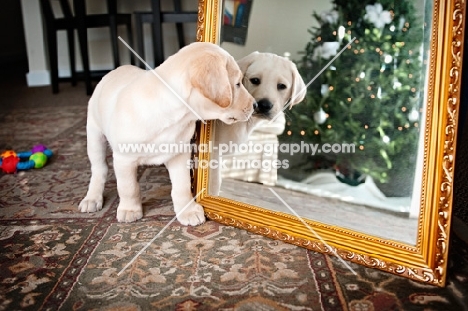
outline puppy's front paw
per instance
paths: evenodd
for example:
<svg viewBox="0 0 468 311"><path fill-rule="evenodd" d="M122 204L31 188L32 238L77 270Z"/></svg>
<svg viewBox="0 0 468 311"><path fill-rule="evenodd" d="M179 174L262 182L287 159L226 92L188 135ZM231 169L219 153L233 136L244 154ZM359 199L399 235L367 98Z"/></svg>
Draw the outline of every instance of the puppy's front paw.
<svg viewBox="0 0 468 311"><path fill-rule="evenodd" d="M80 202L79 206L79 210L84 213L96 212L102 209L103 201L102 195L101 197L92 198L87 196Z"/></svg>
<svg viewBox="0 0 468 311"><path fill-rule="evenodd" d="M127 207L123 207L120 203L117 209L117 218L118 222L133 222L142 218L143 216L142 208L140 207L131 208Z"/></svg>
<svg viewBox="0 0 468 311"><path fill-rule="evenodd" d="M204 223L205 221L204 211L202 206L196 203L192 202L191 205L186 208L183 212L184 213L179 214L177 218L180 223L186 226L190 225L191 226L195 226Z"/></svg>

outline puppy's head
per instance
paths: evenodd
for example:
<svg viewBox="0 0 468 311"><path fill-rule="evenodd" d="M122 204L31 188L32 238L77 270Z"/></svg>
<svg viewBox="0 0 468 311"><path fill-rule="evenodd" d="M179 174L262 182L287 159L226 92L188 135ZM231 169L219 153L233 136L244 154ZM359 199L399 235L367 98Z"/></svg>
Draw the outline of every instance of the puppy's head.
<svg viewBox="0 0 468 311"><path fill-rule="evenodd" d="M219 119L225 123L230 124L240 121L244 121L248 120L254 111L255 100L249 93L242 83L242 73L234 58L221 48L213 44L203 45L203 54L199 57L195 59L191 65L190 76L191 83L202 95L213 103L212 107L204 107L205 111L208 109L211 110L205 114L211 119Z"/></svg>
<svg viewBox="0 0 468 311"><path fill-rule="evenodd" d="M305 84L294 63L287 59L271 53L264 53L254 52L237 61L243 74L243 83L251 95L255 98L257 105L253 116L266 119L271 119L281 112L286 104L290 102L290 107L302 101L306 94Z"/></svg>

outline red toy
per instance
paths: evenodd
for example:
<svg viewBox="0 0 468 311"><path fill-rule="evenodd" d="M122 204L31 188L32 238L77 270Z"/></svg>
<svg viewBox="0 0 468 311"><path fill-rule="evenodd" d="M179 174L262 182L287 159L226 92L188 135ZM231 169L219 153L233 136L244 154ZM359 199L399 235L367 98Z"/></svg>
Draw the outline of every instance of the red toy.
<svg viewBox="0 0 468 311"><path fill-rule="evenodd" d="M43 145L37 145L32 148L32 151L20 152L17 153L12 150L8 150L4 152L0 155L0 167L2 171L9 174L14 173L18 170L25 170L33 168L42 168L46 163L49 158L53 155L52 151L48 149ZM23 158L26 161L22 161Z"/></svg>

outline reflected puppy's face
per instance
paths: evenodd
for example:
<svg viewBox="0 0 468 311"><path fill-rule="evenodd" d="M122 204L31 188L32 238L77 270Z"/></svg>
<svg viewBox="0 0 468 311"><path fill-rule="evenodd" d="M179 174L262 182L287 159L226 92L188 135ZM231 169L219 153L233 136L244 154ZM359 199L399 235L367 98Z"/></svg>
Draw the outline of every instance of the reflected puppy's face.
<svg viewBox="0 0 468 311"><path fill-rule="evenodd" d="M237 61L243 74L243 84L251 95L255 98L257 105L253 116L265 119L271 119L281 112L286 104L291 100L290 107L302 101L306 94L305 84L294 63L287 59L271 53L264 53L254 52Z"/></svg>

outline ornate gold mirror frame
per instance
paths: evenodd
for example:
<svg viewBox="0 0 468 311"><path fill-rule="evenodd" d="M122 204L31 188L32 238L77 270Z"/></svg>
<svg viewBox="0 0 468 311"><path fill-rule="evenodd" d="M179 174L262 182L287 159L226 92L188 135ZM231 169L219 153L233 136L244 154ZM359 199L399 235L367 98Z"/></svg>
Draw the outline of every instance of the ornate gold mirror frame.
<svg viewBox="0 0 468 311"><path fill-rule="evenodd" d="M451 214L454 166L459 100L460 96L465 8L465 0L434 0L431 32L429 74L427 89L427 106L426 125L424 133L424 160L416 245L410 245L380 238L343 228L312 221L307 222L315 230L316 236L294 216L275 212L225 198L209 195L207 191L210 177L208 168L196 170L194 182L194 190L201 193L196 200L203 205L208 218L226 225L233 226L322 253L337 254L343 259L419 281L440 286L445 286ZM200 0L198 10L199 18L196 40L217 43L219 42L221 0ZM201 125L198 131L199 143L208 143L212 134L213 125L209 122ZM199 160L210 160L210 153L201 152L197 155Z"/></svg>

